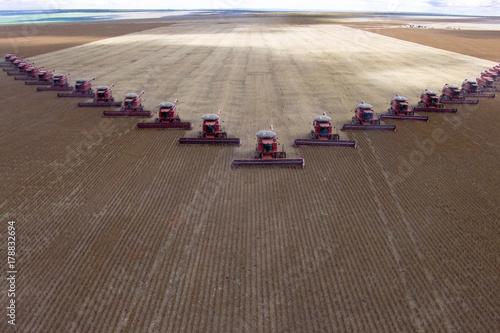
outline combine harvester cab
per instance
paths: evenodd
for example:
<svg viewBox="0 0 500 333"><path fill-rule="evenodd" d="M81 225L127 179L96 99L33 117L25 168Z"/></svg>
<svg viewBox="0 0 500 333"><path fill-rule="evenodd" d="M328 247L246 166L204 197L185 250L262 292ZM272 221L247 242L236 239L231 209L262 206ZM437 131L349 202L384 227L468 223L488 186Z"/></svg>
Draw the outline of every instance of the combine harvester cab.
<svg viewBox="0 0 500 333"><path fill-rule="evenodd" d="M467 100L462 96L460 88L456 85L453 85L445 84L445 86L443 87L441 96L439 98L439 102L443 104L478 104L479 100Z"/></svg>
<svg viewBox="0 0 500 333"><path fill-rule="evenodd" d="M117 107L122 105L122 102L115 102L114 98L112 95L112 87L115 85L113 84L110 86L98 86L97 90L94 96L93 102L79 102L78 105L80 107L110 107L115 106Z"/></svg>
<svg viewBox="0 0 500 333"><path fill-rule="evenodd" d="M68 83L68 79L69 73L67 74L53 74L52 81L52 83L50 87L37 87L37 91L69 91L73 90L73 87Z"/></svg>
<svg viewBox="0 0 500 333"><path fill-rule="evenodd" d="M352 117L351 124L343 124L341 128L342 131L349 130L364 130L387 131L396 131L396 125L380 125L380 118L375 118L375 114L371 105L362 102L356 106L355 111L354 110L356 116Z"/></svg>
<svg viewBox="0 0 500 333"><path fill-rule="evenodd" d="M121 109L116 111L104 111L103 114L104 116L108 116L129 117L131 116L136 117L152 117L154 112L145 110L142 104L142 100L141 96L145 93L143 90L140 94L132 93L125 94L125 98L121 105Z"/></svg>
<svg viewBox="0 0 500 333"><path fill-rule="evenodd" d="M29 81L25 82L25 85L52 85L53 75L53 71L39 70L38 72L36 81Z"/></svg>
<svg viewBox="0 0 500 333"><path fill-rule="evenodd" d="M488 98L495 98L495 94L488 94L480 93L478 90L478 85L476 81L472 80L465 79L461 87L461 95L464 97Z"/></svg>
<svg viewBox="0 0 500 333"><path fill-rule="evenodd" d="M142 122L137 124L137 128L149 128L172 129L178 129L191 130L194 125L190 122L182 122L176 111L176 105L178 101L177 99L173 102L164 102L159 104L159 118L156 118L154 122Z"/></svg>
<svg viewBox="0 0 500 333"><path fill-rule="evenodd" d="M305 163L303 158L296 159L286 158L286 153L278 149L278 145L275 131L274 133L273 128L271 125L271 131L260 131L256 134L257 138L257 145L255 153L255 158L251 159L236 159L232 161L232 167L261 166L271 166L294 167L304 167Z"/></svg>
<svg viewBox="0 0 500 333"><path fill-rule="evenodd" d="M218 114L206 114L202 116L203 121L202 130L199 134L197 138L188 138L190 137L179 138L179 144L220 144L237 145L241 145L241 138L228 138L226 132L221 129L220 124L220 116L221 111L219 110Z"/></svg>
<svg viewBox="0 0 500 333"><path fill-rule="evenodd" d="M294 139L294 146L328 146L349 147L356 148L356 144L355 141L339 140L339 136L337 133L333 133L333 129L331 123L331 118L324 113L323 115L317 116L314 119L313 123L314 129L309 134L307 139Z"/></svg>
<svg viewBox="0 0 500 333"><path fill-rule="evenodd" d="M77 79L74 87L71 93L58 93L57 96L60 97L69 97L84 98L93 97L95 94L94 90L92 89L92 85L91 81L92 81L96 78L88 79L90 80L79 78L81 79Z"/></svg>
<svg viewBox="0 0 500 333"><path fill-rule="evenodd" d="M427 112L448 113L456 113L458 109L454 108L444 108L443 104L439 102L439 99L435 91L425 89L420 96L420 100L417 105L418 106L411 109L415 112Z"/></svg>
<svg viewBox="0 0 500 333"><path fill-rule="evenodd" d="M381 115L381 119L409 120L428 121L428 116L415 116L413 108L410 112L408 102L406 98L397 94L391 101L387 114Z"/></svg>

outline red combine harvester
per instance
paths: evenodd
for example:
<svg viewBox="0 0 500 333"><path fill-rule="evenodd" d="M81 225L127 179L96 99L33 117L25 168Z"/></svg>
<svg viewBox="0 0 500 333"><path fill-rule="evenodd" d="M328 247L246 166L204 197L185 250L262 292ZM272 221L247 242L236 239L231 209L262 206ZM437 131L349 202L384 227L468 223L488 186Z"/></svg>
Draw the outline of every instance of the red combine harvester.
<svg viewBox="0 0 500 333"><path fill-rule="evenodd" d="M11 70L14 66L14 62L17 60L22 60L23 58L14 54L7 54L5 57L5 62L1 64L0 63L0 67L3 67L3 70L6 71Z"/></svg>
<svg viewBox="0 0 500 333"><path fill-rule="evenodd" d="M489 94L479 93L478 91L478 87L477 82L473 80L469 80L465 79L461 87L461 94L463 97L467 97L488 98L495 98L495 94Z"/></svg>
<svg viewBox="0 0 500 333"><path fill-rule="evenodd" d="M53 74L52 83L49 87L37 87L37 91L69 91L73 90L73 87L68 83L68 79L69 73L67 74Z"/></svg>
<svg viewBox="0 0 500 333"><path fill-rule="evenodd" d="M487 77L491 77L493 81L497 81L498 80L498 76L497 72L490 69L491 70L486 70L481 73L481 76Z"/></svg>
<svg viewBox="0 0 500 333"><path fill-rule="evenodd" d="M92 85L91 81L95 79L96 78L93 78L88 80L84 79L77 79L74 87L71 93L58 93L57 96L60 97L71 97L84 98L93 97L95 94L94 90L92 89Z"/></svg>
<svg viewBox="0 0 500 333"><path fill-rule="evenodd" d="M129 116L148 117L152 117L153 113L152 111L148 111L144 110L142 103L142 98L140 97L144 94L144 90L140 94L132 93L125 94L125 98L121 105L121 109L116 111L104 111L103 114L105 116L116 116L125 117Z"/></svg>
<svg viewBox="0 0 500 333"><path fill-rule="evenodd" d="M203 121L202 130L199 134L197 138L187 138L189 137L179 138L179 144L222 144L237 145L241 145L241 138L227 138L227 133L223 131L220 125L220 109L218 114L206 114L202 116Z"/></svg>
<svg viewBox="0 0 500 333"><path fill-rule="evenodd" d="M4 72L8 72L14 70L16 70L20 63L24 61L24 58L15 56L10 58L10 62L6 64L8 66L4 66L3 70Z"/></svg>
<svg viewBox="0 0 500 333"><path fill-rule="evenodd" d="M442 93L439 99L440 103L445 104L478 104L479 100L467 100L462 96L460 88L456 85L452 85L446 84L445 85L442 90Z"/></svg>
<svg viewBox="0 0 500 333"><path fill-rule="evenodd" d="M53 73L52 71L40 70L37 75L37 80L35 81L29 81L25 82L25 85L52 85Z"/></svg>
<svg viewBox="0 0 500 333"><path fill-rule="evenodd" d="M408 103L407 98L397 95L391 100L390 107L387 114L381 115L381 119L409 120L428 121L428 116L415 116L413 108L410 112Z"/></svg>
<svg viewBox="0 0 500 333"><path fill-rule="evenodd" d="M10 67L12 66L12 62L16 59L17 59L17 55L13 54L6 54L4 60L5 58L4 63L2 63L1 62L0 67Z"/></svg>
<svg viewBox="0 0 500 333"><path fill-rule="evenodd" d="M137 126L139 128L157 128L178 129L191 130L194 125L190 122L181 122L180 118L176 111L176 104L178 100L176 99L173 103L169 102L164 102L159 105L159 118L156 118L154 122L146 122L138 123Z"/></svg>
<svg viewBox="0 0 500 333"><path fill-rule="evenodd" d="M15 76L14 79L16 80L31 81L35 81L39 79L38 76L38 74L42 71L43 67L36 67L33 65L27 65L25 68L26 72L25 75L21 76Z"/></svg>
<svg viewBox="0 0 500 333"><path fill-rule="evenodd" d="M121 106L123 102L115 102L114 98L112 95L112 87L115 85L113 84L110 86L98 86L97 90L94 96L93 102L79 102L78 105L80 107L100 107L117 106Z"/></svg>
<svg viewBox="0 0 500 333"><path fill-rule="evenodd" d="M395 125L380 125L380 118L376 118L371 105L362 102L356 106L355 111L355 115L352 119L351 124L343 124L341 128L342 131L349 130L366 130L389 131L395 131L396 127Z"/></svg>
<svg viewBox="0 0 500 333"><path fill-rule="evenodd" d="M305 165L304 159L298 158L294 159L286 158L286 153L278 149L278 144L276 139L276 135L271 125L271 131L260 131L256 134L257 138L257 146L253 159L236 159L232 161L232 167L259 166L279 166L302 167Z"/></svg>
<svg viewBox="0 0 500 333"><path fill-rule="evenodd" d="M417 105L417 107L413 107L413 112L427 112L450 113L456 113L458 109L454 108L444 108L443 104L439 102L439 99L436 92L429 90L425 89L420 96L420 100Z"/></svg>
<svg viewBox="0 0 500 333"><path fill-rule="evenodd" d="M19 62L16 60L14 69L7 71L7 75L10 76L22 75L26 75L26 67L29 63L28 62L24 60L20 60Z"/></svg>
<svg viewBox="0 0 500 333"><path fill-rule="evenodd" d="M23 78L23 79L27 78L29 74L32 74L32 70L35 68L34 64L27 63L20 65L19 70L17 73L12 74L9 72L8 71L8 75L12 75L16 77L13 78L16 80L19 78Z"/></svg>
<svg viewBox="0 0 500 333"><path fill-rule="evenodd" d="M478 91L481 92L499 92L500 90L494 85L494 81L491 77L487 76L484 76L482 72L480 77L476 79L478 86Z"/></svg>
<svg viewBox="0 0 500 333"><path fill-rule="evenodd" d="M333 133L331 122L331 118L324 113L324 115L316 116L313 121L314 130L310 132L307 139L294 139L294 146L332 146L351 147L356 148L356 144L355 141L339 140L339 136L337 133Z"/></svg>

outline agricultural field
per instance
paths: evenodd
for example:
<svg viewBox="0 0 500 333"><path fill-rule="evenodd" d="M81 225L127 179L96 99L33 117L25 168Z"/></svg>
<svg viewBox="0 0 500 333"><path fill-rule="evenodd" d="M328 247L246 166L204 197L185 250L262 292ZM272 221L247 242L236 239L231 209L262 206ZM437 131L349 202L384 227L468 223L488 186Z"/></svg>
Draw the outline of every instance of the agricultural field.
<svg viewBox="0 0 500 333"><path fill-rule="evenodd" d="M379 113L385 113L394 94L405 95L414 106L424 88L440 91L445 83L458 84L495 65L500 32L475 31L474 45L496 43L488 57L474 53L474 47L464 42L464 53L435 46L437 36L459 40L464 32L417 31L434 36L431 43L420 35L409 41L403 30L380 25L367 14L355 20L327 15L258 13L253 15L173 18L136 23L85 23L86 35L76 29L71 37L62 25L53 24L51 45L43 45L44 26L39 28L39 35L17 45L33 62L61 73L70 73L70 80L95 77L94 86L115 84L113 94L118 101L127 93L144 91L144 106L157 114L159 102L177 100L180 119L195 123L192 131L135 128L142 118L104 118L101 108L78 108L75 99L56 98L56 92L40 92L0 72L0 192L2 252L6 252L7 221L16 221L18 264L16 329L20 332L499 332L500 322L500 168L500 100L482 99L478 105L461 105L456 114L429 114L429 122L385 121L397 125L397 132L340 132L340 139L357 141L357 148L323 147L292 147L293 138L306 138L315 116L326 112L337 128L350 121L356 104L365 100ZM273 126L288 157L305 159L305 168L231 168L232 158L251 158L256 145L255 132ZM227 136L242 138L241 147L177 145L179 137L196 137L204 114L220 111ZM12 329L5 318L0 321L0 332ZM0 44L3 54L12 51L6 41ZM106 36L101 27L113 25ZM0 299L7 307L5 292Z"/></svg>

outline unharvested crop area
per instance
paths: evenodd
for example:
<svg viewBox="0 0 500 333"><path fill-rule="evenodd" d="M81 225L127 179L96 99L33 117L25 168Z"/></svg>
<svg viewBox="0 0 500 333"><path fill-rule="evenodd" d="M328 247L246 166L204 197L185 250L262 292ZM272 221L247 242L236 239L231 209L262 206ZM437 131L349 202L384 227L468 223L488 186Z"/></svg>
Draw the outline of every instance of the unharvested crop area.
<svg viewBox="0 0 500 333"><path fill-rule="evenodd" d="M254 16L172 19L155 27L34 56L29 59L57 72L70 73L71 79L96 77L95 85L115 83L114 96L120 100L125 93L145 91L145 107L156 112L159 102L177 99L181 119L195 123L193 131L135 129L138 118L102 118L102 109L78 109L75 100L57 98L55 92L39 92L8 76L0 77L0 176L2 221L16 220L19 235L18 330L26 332L416 332L497 332L500 326L500 239L499 100L481 100L478 106L459 106L457 114L429 114L429 122L396 122L397 132L341 132L341 139L357 140L358 148L292 147L293 138L308 136L314 116L327 112L337 127L350 121L355 105L363 100L383 114L395 93L405 96L415 105L422 89L440 90L445 83L457 84L498 63L472 56L413 43L305 15L258 15ZM289 157L304 157L305 169L270 168L230 169L231 159L250 157L255 146L255 133L272 125ZM241 147L203 146L178 146L178 137L196 135L203 114L220 110L228 135L242 138ZM0 320L0 329L7 330L6 319Z"/></svg>

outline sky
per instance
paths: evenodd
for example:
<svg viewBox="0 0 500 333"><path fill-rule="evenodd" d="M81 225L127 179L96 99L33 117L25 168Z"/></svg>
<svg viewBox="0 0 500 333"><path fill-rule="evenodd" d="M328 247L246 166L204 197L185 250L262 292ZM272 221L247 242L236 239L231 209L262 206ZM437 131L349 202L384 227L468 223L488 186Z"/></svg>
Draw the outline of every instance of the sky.
<svg viewBox="0 0 500 333"><path fill-rule="evenodd" d="M33 9L37 10L60 9L191 9L258 9L271 10L275 9L286 10L313 10L336 11L400 12L411 12L445 14L495 16L500 16L500 0L427 0L423 1L405 0L388 0L384 1L372 0L272 0L198 0L176 1L168 0L164 1L158 0L127 0L121 1L113 0L17 0L0 0L0 10L21 10Z"/></svg>

